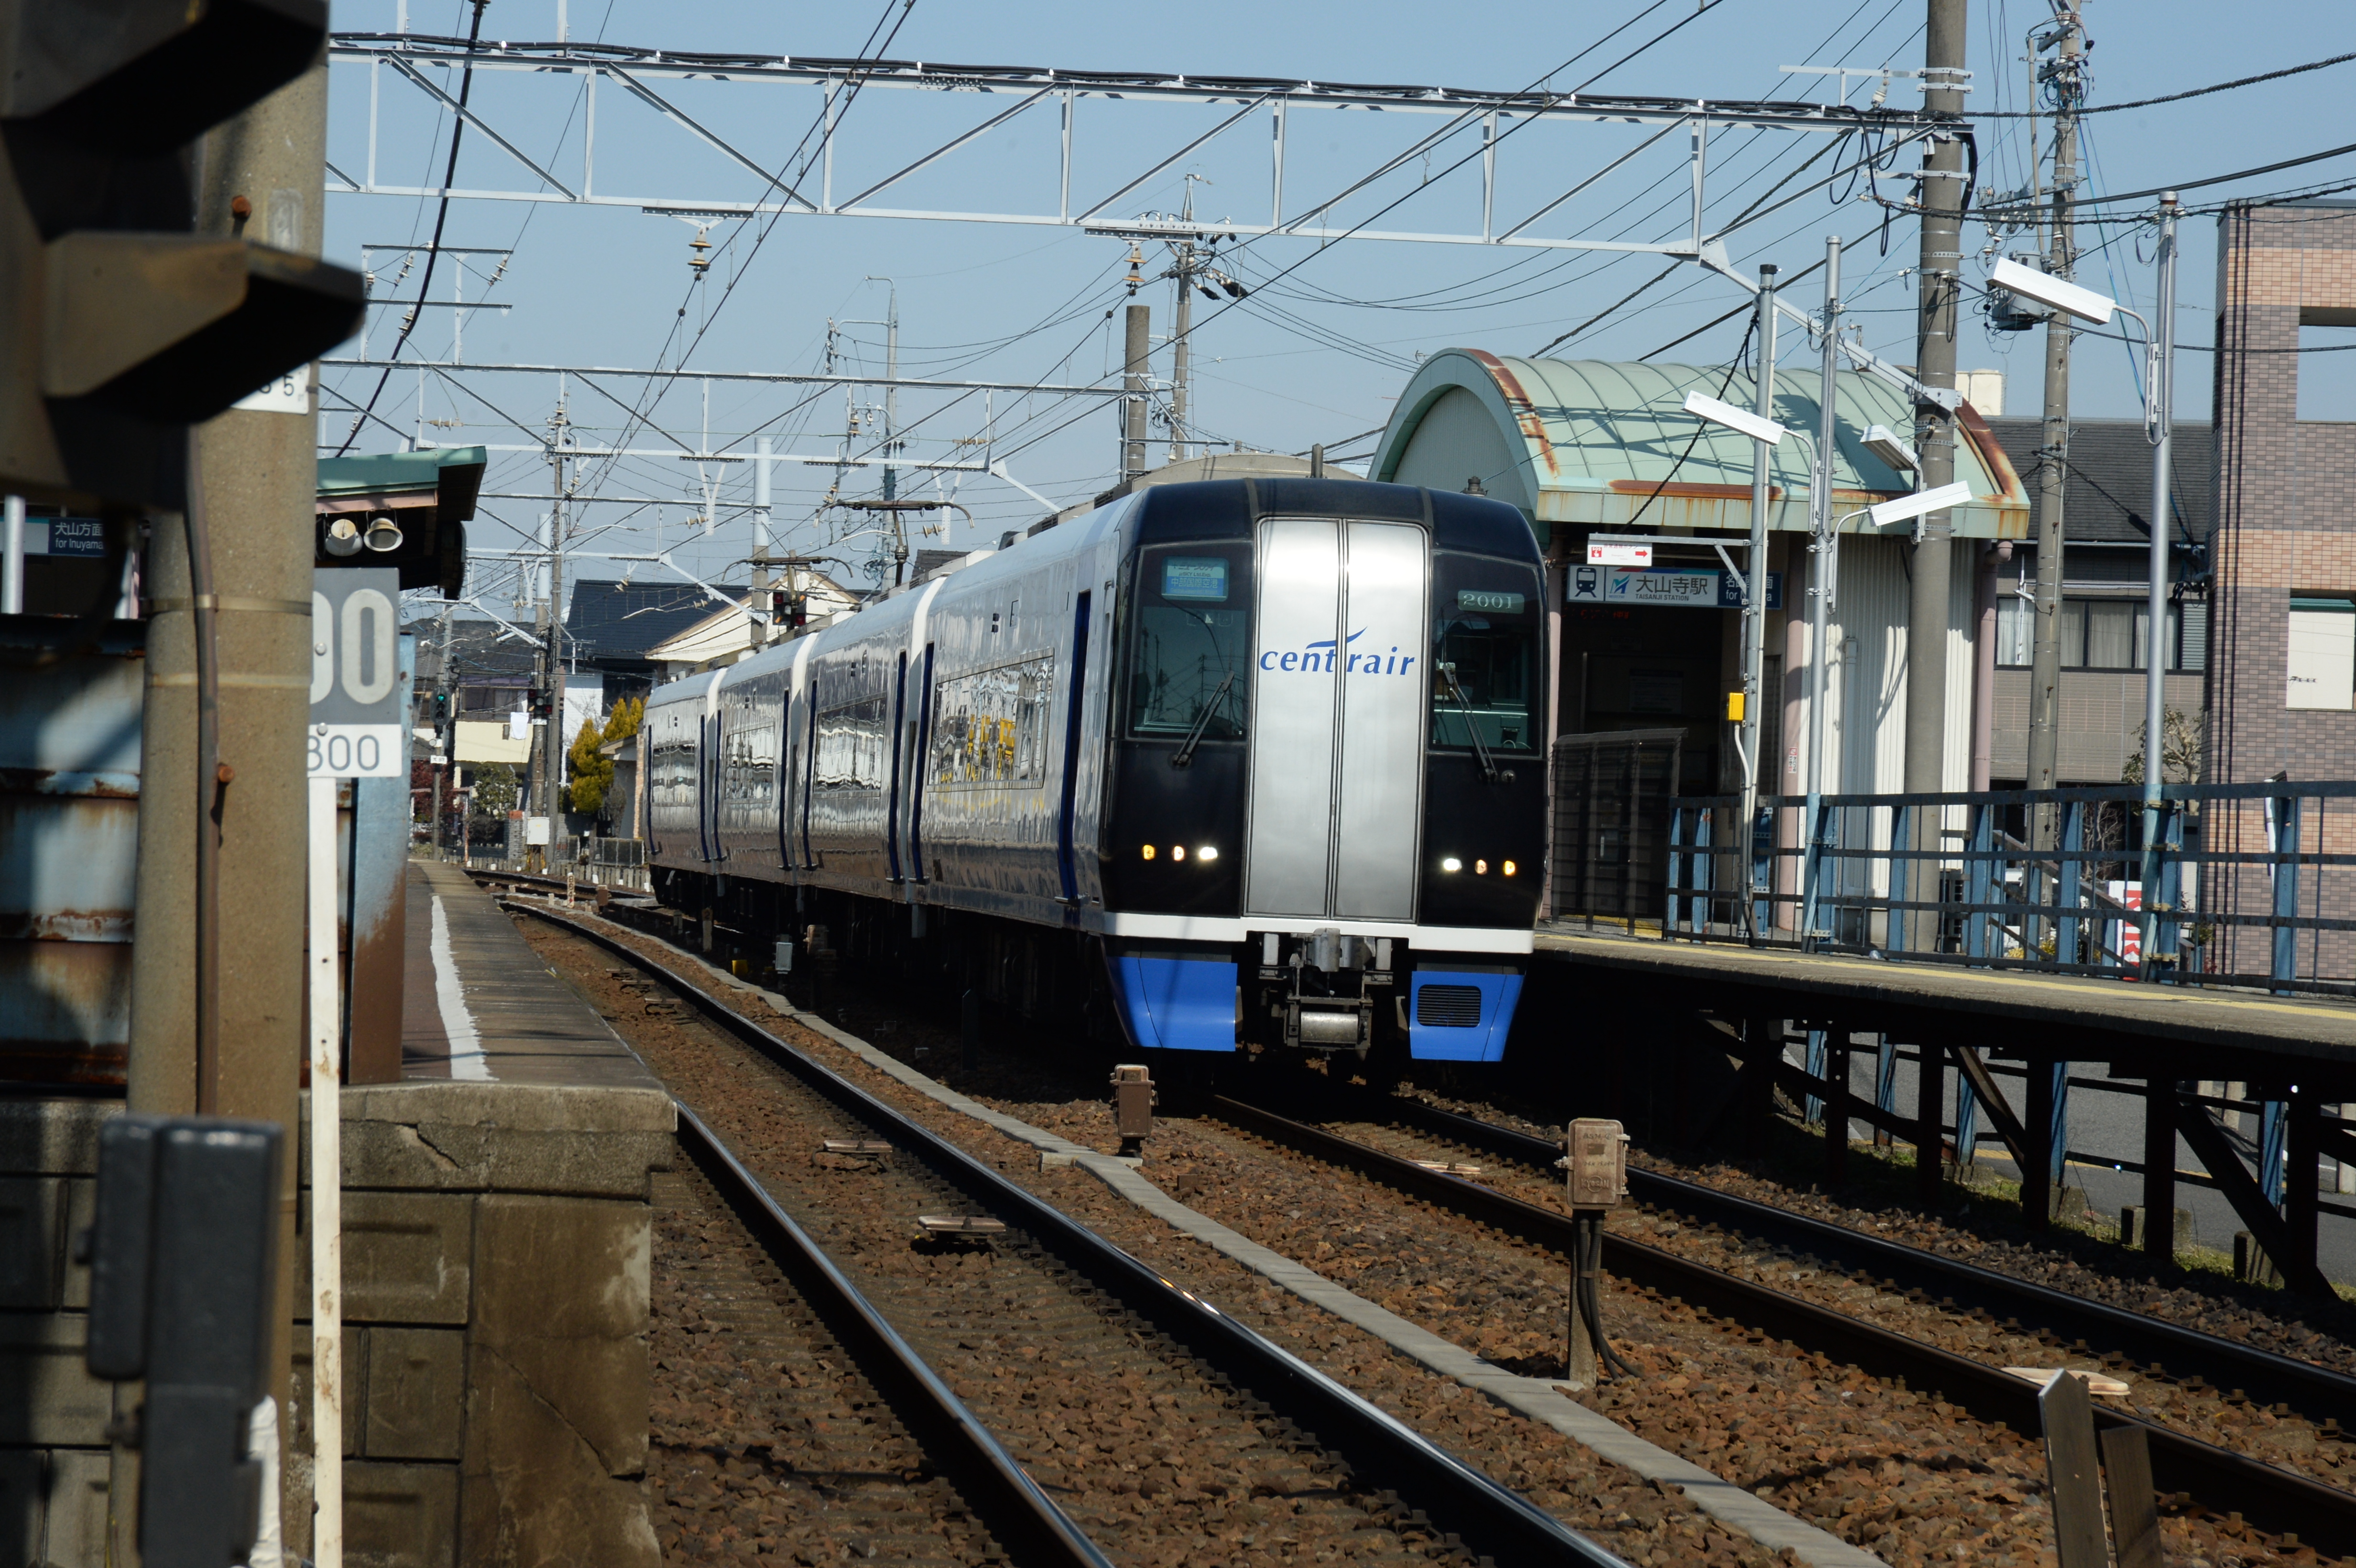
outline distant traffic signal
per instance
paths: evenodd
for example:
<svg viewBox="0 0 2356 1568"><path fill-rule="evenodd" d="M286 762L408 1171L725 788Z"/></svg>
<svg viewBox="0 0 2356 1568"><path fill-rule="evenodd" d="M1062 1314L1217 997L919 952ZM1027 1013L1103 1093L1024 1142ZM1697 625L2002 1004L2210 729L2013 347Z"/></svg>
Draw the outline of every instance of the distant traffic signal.
<svg viewBox="0 0 2356 1568"><path fill-rule="evenodd" d="M327 37L323 0L17 0L0 5L0 484L37 499L76 507L179 509L185 503L187 424L210 417L340 341L356 329L366 293L359 273L234 238L196 236L187 144L314 66Z"/></svg>

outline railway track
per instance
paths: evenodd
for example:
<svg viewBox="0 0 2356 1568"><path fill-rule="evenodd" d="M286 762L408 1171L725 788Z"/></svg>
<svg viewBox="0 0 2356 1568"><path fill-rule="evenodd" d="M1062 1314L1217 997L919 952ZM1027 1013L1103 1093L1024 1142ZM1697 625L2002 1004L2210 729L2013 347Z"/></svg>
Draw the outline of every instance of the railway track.
<svg viewBox="0 0 2356 1568"><path fill-rule="evenodd" d="M1088 1465L1115 1446L1098 1408L1137 1389L1166 1446L1211 1454L1239 1509L1290 1505L1285 1527L1300 1540L1354 1541L1353 1554L1372 1561L1622 1565L1616 1557L1338 1382L1158 1274L1044 1200L736 1011L727 1002L600 932L525 901L504 907L542 920L626 964L776 1071L681 1093L683 1137L702 1138L713 1167L756 1191L767 1223L798 1223L818 1259L852 1255L876 1325L897 1330L908 1353L947 1393L958 1382L972 1406L955 1435L1066 1458L1067 1425L1083 1436ZM822 1208L779 1200L784 1170L819 1147L820 1136L889 1145L890 1154L831 1174ZM1040 1464L1026 1467L1054 1488L1074 1530L1108 1540L1103 1478L1078 1463ZM910 1244L915 1216L948 1207L999 1224L982 1240ZM1001 1498L996 1507L1043 1552L1072 1552L1036 1514ZM1202 1505L1183 1486L1164 1489L1164 1512ZM980 1488L1004 1484L993 1465L968 1455ZM893 1214L899 1231L877 1233L877 1216ZM1127 1506L1156 1505L1152 1485ZM924 1381L896 1356L897 1377Z"/></svg>
<svg viewBox="0 0 2356 1568"><path fill-rule="evenodd" d="M1823 1258L1873 1279L1939 1296L1943 1311L2001 1313L2090 1343L2102 1343L2177 1378L2199 1377L2293 1404L2318 1419L2356 1408L2356 1380L2294 1360L2051 1290L1671 1178L1630 1168L1631 1197ZM1871 1374L1932 1391L1983 1419L2032 1433L2040 1429L2036 1386L1988 1364L1621 1234L1605 1233L1605 1264L1614 1275L1751 1328L1843 1360ZM2289 1532L2324 1554L2356 1555L2356 1496L2115 1409L2097 1409L2099 1424L2140 1426L2147 1436L2156 1484L2221 1515L2236 1514L2266 1531ZM1256 1136L1345 1168L1538 1246L1569 1254L1569 1215L1241 1100L1218 1096L1211 1114ZM1460 1147L1513 1159L1550 1174L1561 1145L1398 1097L1358 1095L1319 1107L1333 1115L1396 1122Z"/></svg>
<svg viewBox="0 0 2356 1568"><path fill-rule="evenodd" d="M2343 1391L2356 1381L2303 1362L2061 1293L1655 1173L1631 1171L1639 1201L1710 1227L1762 1238L1892 1289L1910 1289L1927 1320L1943 1313L2001 1314L2043 1327L2053 1347L2073 1335L2114 1355L2130 1353L2157 1374L2164 1359L2170 1380L2197 1386L2208 1376L2239 1401L2244 1389L2311 1413L2356 1408ZM1609 1240L1611 1271L1632 1283L1873 1375L1959 1406L1959 1413L2033 1435L2039 1428L2034 1386L1989 1364L1663 1249L1613 1235ZM2331 1486L2117 1410L2102 1411L2105 1423L2138 1424L2147 1433L2158 1486L2205 1509L2229 1535L2262 1530L2329 1554L2356 1555L2356 1498ZM1563 1251L1564 1216L1260 1107L1229 1100L1211 1113L1272 1142L1353 1168L1378 1181L1553 1252ZM1320 1101L1315 1115L1400 1125L1428 1136L1526 1164L1551 1187L1558 1144L1408 1100L1361 1093L1355 1103ZM2035 1362L2051 1359L2029 1351L2015 1359Z"/></svg>
<svg viewBox="0 0 2356 1568"><path fill-rule="evenodd" d="M687 1512L704 1502L724 1507L746 1480L793 1483L854 1505L837 1548L874 1555L876 1526L898 1525L893 1555L903 1561L963 1562L1011 1550L1017 1562L1070 1568L1112 1568L1108 1559L1022 1467L841 1268L691 1108L680 1104L679 1142L695 1170L669 1178L681 1190L665 1195L692 1213L723 1209L779 1270L815 1325L784 1310L764 1284L730 1266L724 1243L698 1248L692 1328L730 1330L734 1350L754 1336L763 1375L795 1368L784 1413L817 1438L788 1449L783 1437L766 1445L766 1467L730 1468L723 1458L712 1469L662 1477L665 1505ZM955 1501L975 1515L995 1542L926 1539L916 1516L949 1512ZM881 1398L905 1434L881 1431L873 1416L848 1422L841 1415ZM735 1434L716 1433L706 1420L690 1440L707 1451ZM723 1384L755 1373L741 1360L715 1370ZM939 1498L928 1467L957 1488L955 1500ZM836 1366L830 1352L846 1354L850 1367Z"/></svg>

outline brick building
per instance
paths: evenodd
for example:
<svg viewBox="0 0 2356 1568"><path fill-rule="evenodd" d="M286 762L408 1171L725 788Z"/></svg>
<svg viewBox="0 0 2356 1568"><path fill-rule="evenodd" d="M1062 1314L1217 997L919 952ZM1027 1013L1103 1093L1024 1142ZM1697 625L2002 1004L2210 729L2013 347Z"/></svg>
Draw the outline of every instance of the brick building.
<svg viewBox="0 0 2356 1568"><path fill-rule="evenodd" d="M2206 776L2219 783L2250 783L2286 773L2294 780L2356 779L2356 423L2299 420L2300 327L2356 325L2356 202L2312 201L2231 208L2221 217L2214 404L2217 475ZM2264 850L2266 828L2259 812L2241 811L2209 827L2212 847ZM2303 828L2304 849L2346 850L2356 825L2337 810ZM2245 912L2263 912L2268 894L2262 873L2250 871L2219 892Z"/></svg>

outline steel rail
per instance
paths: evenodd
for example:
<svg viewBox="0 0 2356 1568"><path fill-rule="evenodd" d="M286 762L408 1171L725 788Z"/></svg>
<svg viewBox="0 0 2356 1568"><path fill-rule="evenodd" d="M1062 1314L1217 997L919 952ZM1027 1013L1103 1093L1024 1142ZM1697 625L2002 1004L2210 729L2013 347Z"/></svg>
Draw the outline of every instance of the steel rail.
<svg viewBox="0 0 2356 1568"><path fill-rule="evenodd" d="M2107 1343L2138 1362L2172 1369L2170 1376L2199 1375L2221 1389L2240 1389L2262 1403L2288 1403L2317 1421L2356 1409L2356 1377L2263 1349L2062 1291L1657 1172L1630 1168L1631 1194L1650 1206L1673 1209L1829 1257L1858 1272L1870 1272L1985 1310L2048 1327L2067 1338ZM1385 1114L1548 1170L1563 1150L1558 1143L1416 1102L1397 1099Z"/></svg>
<svg viewBox="0 0 2356 1568"><path fill-rule="evenodd" d="M1976 1416L2030 1435L2041 1429L2037 1386L1995 1368L1619 1234L1605 1232L1605 1262L1620 1276L1885 1378L1900 1378L1965 1407ZM2111 1408L2096 1408L2097 1427L2139 1426L2146 1434L2155 1483L2163 1492L2181 1492L2217 1513L2238 1512L2262 1530L2297 1532L2301 1541L2329 1556L2356 1553L2356 1496ZM1248 1131L1345 1168L1568 1257L1571 1243L1570 1217L1243 1102L1215 1095L1213 1114ZM1515 1158L1543 1149L1547 1167L1562 1153L1560 1146L1469 1118L1450 1118L1510 1138ZM1631 1169L1631 1191L1653 1190L1651 1200L1675 1207L1692 1186ZM1797 1219L1755 1203L1748 1206L1779 1221ZM1476 1144L1507 1153L1505 1137Z"/></svg>
<svg viewBox="0 0 2356 1568"><path fill-rule="evenodd" d="M1203 1361L1293 1421L1304 1436L1342 1457L1365 1490L1395 1490L1474 1552L1503 1563L1578 1564L1585 1568L1629 1568L1627 1563L1365 1399L1173 1282L1044 1200L738 1012L724 1000L603 933L523 901L501 900L502 908L534 916L590 942L655 977L719 1027L920 1159L940 1177L1063 1259Z"/></svg>
<svg viewBox="0 0 2356 1568"><path fill-rule="evenodd" d="M712 1129L682 1101L675 1100L681 1144L737 1213L759 1235L766 1250L892 1403L928 1456L935 1458L1018 1562L1069 1565L1073 1568L1114 1568L1110 1561L1039 1486L976 1416Z"/></svg>

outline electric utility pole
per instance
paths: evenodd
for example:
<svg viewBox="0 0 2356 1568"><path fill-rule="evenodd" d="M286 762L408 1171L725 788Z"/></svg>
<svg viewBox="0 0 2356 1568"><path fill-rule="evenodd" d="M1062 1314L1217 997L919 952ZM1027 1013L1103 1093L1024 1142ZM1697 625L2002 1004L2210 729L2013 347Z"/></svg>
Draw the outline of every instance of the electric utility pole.
<svg viewBox="0 0 2356 1568"><path fill-rule="evenodd" d="M1837 518L1832 500L1838 383L1841 242L1837 237L1827 237L1825 268L1824 328L1820 344L1819 422L1812 500L1809 586L1810 603L1808 762L1805 785L1808 801L1804 832L1814 835L1823 785L1829 624L1834 587L1831 571L1837 546ZM1804 941L1815 921L1811 908L1802 933Z"/></svg>
<svg viewBox="0 0 2356 1568"><path fill-rule="evenodd" d="M886 460L883 472L883 498L889 500L896 496L897 470L894 460L897 452L896 437L897 358L898 323L895 281L870 276L869 281L885 281L890 285L887 299L887 382L884 405L882 450ZM902 560L904 563L905 551L902 546Z"/></svg>
<svg viewBox="0 0 2356 1568"><path fill-rule="evenodd" d="M1151 339L1149 305L1129 304L1125 313L1125 368L1123 411L1122 475L1130 481L1145 473L1148 416L1147 400Z"/></svg>
<svg viewBox="0 0 2356 1568"><path fill-rule="evenodd" d="M437 702L435 748L442 759L433 765L434 787L431 841L436 857L442 857L445 789L455 767L455 722L452 661L454 635L452 604L445 601L441 611L441 655L436 683L439 699Z"/></svg>
<svg viewBox="0 0 2356 1568"><path fill-rule="evenodd" d="M1189 359L1188 335L1191 329L1191 306L1194 250L1192 240L1178 242L1174 272L1176 293L1173 317L1173 364L1172 383L1170 462L1182 462L1187 453L1184 434L1188 414Z"/></svg>
<svg viewBox="0 0 2356 1568"><path fill-rule="evenodd" d="M1741 811L1737 845L1745 894L1741 921L1755 940L1762 934L1757 914L1758 879L1753 869L1753 851L1766 759L1761 754L1763 709L1770 697L1763 688L1772 443L1754 439L1748 566L1741 615L1741 708L1738 715L1737 745L1742 767ZM1772 263L1761 266L1756 304L1754 412L1763 421L1772 422L1777 327L1776 297L1778 267Z"/></svg>
<svg viewBox="0 0 2356 1568"><path fill-rule="evenodd" d="M2064 528L2069 422L2070 354L2074 330L2068 314L2055 309L2046 318L2043 425L2039 461L2037 577L2026 772L2026 787L2040 791L2057 786L2061 601L2063 582ZM2046 240L2043 271L2058 278L2072 278L2076 256L2073 211L2078 148L2078 111L2083 91L2079 64L2084 49L2083 27L2073 10L2060 16L2059 54L2050 71L2056 97L2051 227ZM2053 848L2056 813L2041 808L2031 828L2039 848Z"/></svg>
<svg viewBox="0 0 2356 1568"><path fill-rule="evenodd" d="M1965 194L1963 136L1966 0L1928 0L1924 80L1926 112L1953 121L1954 129L1935 134L1924 162L1921 189L1917 375L1924 389L1943 390L1954 388L1962 204ZM1942 511L1921 519L1912 553L1907 667L1907 701L1902 788L1909 793L1932 793L1943 789L1947 651L1953 558L1951 513ZM1955 464L1955 421L1949 406L1923 399L1915 405L1919 486L1930 491L1953 482ZM1939 862L1918 859L1908 887L1912 901L1936 901ZM1916 848L1934 851L1943 847L1941 813L1916 812ZM1911 948L1926 949L1936 930L1936 911L1915 911Z"/></svg>
<svg viewBox="0 0 2356 1568"><path fill-rule="evenodd" d="M552 474L550 555L543 654L548 673L546 684L548 712L542 752L543 776L538 813L548 820L550 848L553 847L561 814L561 788L563 773L563 716L565 677L562 640L563 562L567 527L569 417L562 394L551 421L550 459Z"/></svg>

